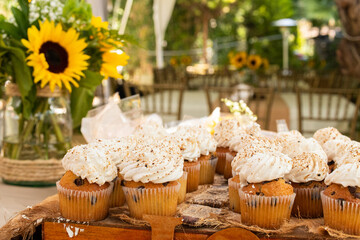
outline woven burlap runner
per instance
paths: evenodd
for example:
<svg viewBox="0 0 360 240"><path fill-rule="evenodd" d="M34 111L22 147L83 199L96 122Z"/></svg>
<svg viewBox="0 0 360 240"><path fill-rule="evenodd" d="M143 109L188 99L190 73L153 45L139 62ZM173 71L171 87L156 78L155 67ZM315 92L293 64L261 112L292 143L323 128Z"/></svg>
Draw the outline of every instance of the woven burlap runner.
<svg viewBox="0 0 360 240"><path fill-rule="evenodd" d="M0 176L4 179L8 181L18 181L41 182L52 182L54 183L62 177L65 172L64 168L62 167L61 160L55 159L44 160L40 159L36 160L21 160L9 159L4 157L0 157Z"/></svg>
<svg viewBox="0 0 360 240"><path fill-rule="evenodd" d="M43 88L38 87L36 92L36 96L39 97L48 97L46 98L54 97L58 97L63 96L67 93L56 86L53 92L51 91L49 86L48 85ZM7 96L21 96L18 85L10 82L7 82L5 86L5 92Z"/></svg>

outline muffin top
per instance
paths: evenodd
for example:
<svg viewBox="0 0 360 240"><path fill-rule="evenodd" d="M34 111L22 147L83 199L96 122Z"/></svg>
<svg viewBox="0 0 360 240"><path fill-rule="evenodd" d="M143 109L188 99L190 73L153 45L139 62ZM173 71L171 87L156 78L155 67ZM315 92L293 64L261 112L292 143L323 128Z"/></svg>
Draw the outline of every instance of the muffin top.
<svg viewBox="0 0 360 240"><path fill-rule="evenodd" d="M326 177L329 170L327 162L322 159L319 155L312 153L302 153L292 159L292 168L289 173L285 175L285 179L292 182L299 183L303 183L311 181L322 181Z"/></svg>
<svg viewBox="0 0 360 240"><path fill-rule="evenodd" d="M287 155L291 158L293 158L305 152L308 153L314 153L319 155L324 161L328 161L328 158L322 147L320 145L314 138L305 138L301 139L293 138L288 138L285 144L283 144L282 153L286 154Z"/></svg>
<svg viewBox="0 0 360 240"><path fill-rule="evenodd" d="M130 157L127 161L124 161L118 165L121 174L126 181L132 181L146 183L150 182L155 183L161 183L178 180L183 174L183 165L184 161L179 147L170 141L166 140L152 139L152 141L148 141L138 145L132 151Z"/></svg>
<svg viewBox="0 0 360 240"><path fill-rule="evenodd" d="M75 175L72 171L68 170L60 180L60 185L65 188L68 189L86 191L96 191L100 190L105 189L110 185L108 182L100 186L98 184L94 183L88 183L90 182L86 179L82 179L81 177Z"/></svg>
<svg viewBox="0 0 360 240"><path fill-rule="evenodd" d="M241 168L239 175L240 180L242 187L250 183L258 183L266 181L271 181L280 178L284 178L285 175L290 172L292 166L291 159L287 156L279 152L274 151L269 152L259 153L261 152L255 154L246 161Z"/></svg>
<svg viewBox="0 0 360 240"><path fill-rule="evenodd" d="M252 157L257 153L264 153L270 150L268 150L268 149L256 146L248 145L249 146L245 147L239 151L231 162L232 171L234 172L236 176L240 173L242 166L246 163L248 159Z"/></svg>
<svg viewBox="0 0 360 240"><path fill-rule="evenodd" d="M360 143L355 141L348 141L347 144L338 148L338 153L334 159L334 160L337 165L338 166L349 163L353 163L360 162Z"/></svg>
<svg viewBox="0 0 360 240"><path fill-rule="evenodd" d="M325 184L329 185L332 184L339 184L345 187L360 187L360 162L355 162L357 163L348 164L344 164L335 169L334 171L325 178Z"/></svg>
<svg viewBox="0 0 360 240"><path fill-rule="evenodd" d="M117 175L117 168L108 155L106 155L104 150L99 148L95 148L90 145L79 145L69 150L66 154L62 160L62 164L65 170L70 170L77 176L81 177L83 179L87 179L91 183L97 183L98 185L102 185L106 182L112 181Z"/></svg>
<svg viewBox="0 0 360 240"><path fill-rule="evenodd" d="M334 160L334 161L338 161L345 153L345 150L348 146L351 141L351 140L344 136L344 138L340 137L336 139L330 140L324 143L322 147L327 155L329 161Z"/></svg>
<svg viewBox="0 0 360 240"><path fill-rule="evenodd" d="M316 131L313 136L314 139L319 142L319 143L322 147L327 141L335 139L340 136L342 135L336 128L330 127L326 127L328 128L323 128Z"/></svg>
<svg viewBox="0 0 360 240"><path fill-rule="evenodd" d="M187 126L186 125L182 126L179 126L177 130L181 132L187 133L191 135L197 140L200 150L201 155L208 155L216 151L217 143L216 141L209 131L204 127L200 125L191 126Z"/></svg>
<svg viewBox="0 0 360 240"><path fill-rule="evenodd" d="M189 132L185 130L180 130L173 133L168 137L166 139L173 142L175 144L180 148L182 156L183 156L184 160L191 161L189 162L197 161L201 154L201 152L199 144L195 136Z"/></svg>

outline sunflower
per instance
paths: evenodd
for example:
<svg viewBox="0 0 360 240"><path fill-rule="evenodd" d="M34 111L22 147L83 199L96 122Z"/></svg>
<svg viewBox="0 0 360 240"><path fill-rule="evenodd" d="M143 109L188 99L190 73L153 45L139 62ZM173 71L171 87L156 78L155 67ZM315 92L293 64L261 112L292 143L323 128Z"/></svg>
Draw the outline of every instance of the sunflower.
<svg viewBox="0 0 360 240"><path fill-rule="evenodd" d="M54 22L50 22L47 20L44 22L40 22L40 28L39 30L34 26L28 29L28 40L22 39L21 42L28 50L30 54L27 59L27 64L33 68L33 75L35 83L41 82L42 89L45 85L49 84L51 92L55 90L56 85L62 88L62 83L71 92L71 83L76 87L80 86L77 82L84 76L83 70L87 69L88 64L86 60L90 58L89 56L84 54L83 50L88 46L83 39L78 39L79 35L74 29L70 28L67 32L63 31L62 27L59 23L55 26Z"/></svg>
<svg viewBox="0 0 360 240"><path fill-rule="evenodd" d="M257 55L249 55L247 62L247 66L252 70L257 70L260 66L262 62L261 57Z"/></svg>
<svg viewBox="0 0 360 240"><path fill-rule="evenodd" d="M178 60L174 57L173 56L170 60L170 64L173 66L177 66L178 62Z"/></svg>
<svg viewBox="0 0 360 240"><path fill-rule="evenodd" d="M191 64L192 60L190 56L182 56L180 60L183 65L187 66Z"/></svg>
<svg viewBox="0 0 360 240"><path fill-rule="evenodd" d="M118 53L115 51L107 51L102 54L102 62L100 73L105 78L111 77L114 78L122 78L122 75L118 73L117 67L119 66L123 66L127 65L127 61L129 58L129 56L123 52L122 53Z"/></svg>
<svg viewBox="0 0 360 240"><path fill-rule="evenodd" d="M240 68L241 68L246 64L247 54L246 52L240 52L238 53L237 53L233 55L232 56L230 60L230 64L234 66L239 69Z"/></svg>
<svg viewBox="0 0 360 240"><path fill-rule="evenodd" d="M108 29L108 22L106 21L103 22L101 18L102 17L98 17L92 16L91 21L91 25L98 29L105 28L103 29Z"/></svg>

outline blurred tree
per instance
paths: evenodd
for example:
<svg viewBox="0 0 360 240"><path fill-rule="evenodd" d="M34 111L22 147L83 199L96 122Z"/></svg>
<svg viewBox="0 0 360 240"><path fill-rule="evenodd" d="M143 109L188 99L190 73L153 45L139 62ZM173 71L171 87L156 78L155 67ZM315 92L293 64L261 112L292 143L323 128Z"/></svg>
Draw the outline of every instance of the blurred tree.
<svg viewBox="0 0 360 240"><path fill-rule="evenodd" d="M312 22L313 26L317 26L319 27L323 25L324 24L328 24L329 20L333 19L337 20L338 18L337 10L333 0L320 0L316 1L312 0L294 0L294 4L296 12L295 13L295 17L298 18L304 18Z"/></svg>

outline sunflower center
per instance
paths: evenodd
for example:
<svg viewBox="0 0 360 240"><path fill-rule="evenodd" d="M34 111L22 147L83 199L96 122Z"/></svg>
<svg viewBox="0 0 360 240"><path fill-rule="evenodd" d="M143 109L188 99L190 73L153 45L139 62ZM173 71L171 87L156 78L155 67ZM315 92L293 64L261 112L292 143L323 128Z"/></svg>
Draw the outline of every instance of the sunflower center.
<svg viewBox="0 0 360 240"><path fill-rule="evenodd" d="M51 72L56 73L62 73L68 66L68 54L66 50L60 45L57 43L49 41L48 41L43 44L42 45L39 52L44 54L47 62L49 66L48 70Z"/></svg>
<svg viewBox="0 0 360 240"><path fill-rule="evenodd" d="M254 60L252 60L250 61L251 65L256 65L256 61Z"/></svg>
<svg viewBox="0 0 360 240"><path fill-rule="evenodd" d="M238 57L238 62L242 62L242 57L240 57L239 59Z"/></svg>

